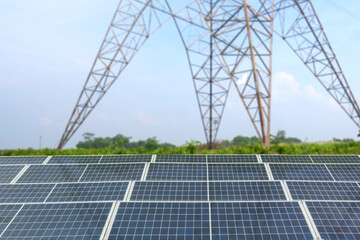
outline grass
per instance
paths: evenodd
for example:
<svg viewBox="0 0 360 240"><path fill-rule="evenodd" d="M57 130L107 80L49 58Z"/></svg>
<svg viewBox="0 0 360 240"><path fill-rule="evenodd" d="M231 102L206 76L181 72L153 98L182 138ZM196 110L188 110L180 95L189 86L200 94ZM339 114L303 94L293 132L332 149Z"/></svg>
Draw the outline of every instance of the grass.
<svg viewBox="0 0 360 240"><path fill-rule="evenodd" d="M219 146L213 150L209 150L201 146L191 145L169 148L163 148L151 149L140 147L132 149L118 148L110 149L112 148L98 149L66 149L62 150L52 149L42 149L38 150L32 149L22 149L4 150L0 151L0 156L19 156L42 155L96 155L119 154L292 154L297 155L338 154L344 155L342 154L360 155L360 143L353 141L354 142L336 143L331 142L327 143L312 143L290 144L272 144L269 149L264 148L259 144L250 144L243 146Z"/></svg>

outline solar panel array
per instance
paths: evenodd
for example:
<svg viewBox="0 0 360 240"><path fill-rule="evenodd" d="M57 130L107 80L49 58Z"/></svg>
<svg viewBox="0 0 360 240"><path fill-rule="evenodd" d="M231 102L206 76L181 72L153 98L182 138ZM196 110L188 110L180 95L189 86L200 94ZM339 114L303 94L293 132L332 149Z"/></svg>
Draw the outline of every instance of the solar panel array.
<svg viewBox="0 0 360 240"><path fill-rule="evenodd" d="M211 239L215 240L230 239L360 239L360 157L352 155L331 156L259 155L105 155L103 156L50 156L28 157L0 157L0 239Z"/></svg>

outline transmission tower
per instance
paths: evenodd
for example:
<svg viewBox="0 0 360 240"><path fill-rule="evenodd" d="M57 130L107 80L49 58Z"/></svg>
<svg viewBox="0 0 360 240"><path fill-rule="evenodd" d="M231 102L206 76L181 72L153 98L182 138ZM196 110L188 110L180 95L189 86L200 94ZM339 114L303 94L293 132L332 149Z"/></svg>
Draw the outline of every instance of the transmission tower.
<svg viewBox="0 0 360 240"><path fill-rule="evenodd" d="M170 21L174 22L185 48L193 80L207 142L210 149L216 138L231 85L233 85L243 103L258 136L264 146L269 146L270 139L272 56L273 34L280 36L344 110L347 115L360 127L360 110L313 6L310 0L186 0L179 1L171 0L121 0L116 11L72 114L60 141L58 148L61 150L82 124L150 36L166 23Z"/></svg>

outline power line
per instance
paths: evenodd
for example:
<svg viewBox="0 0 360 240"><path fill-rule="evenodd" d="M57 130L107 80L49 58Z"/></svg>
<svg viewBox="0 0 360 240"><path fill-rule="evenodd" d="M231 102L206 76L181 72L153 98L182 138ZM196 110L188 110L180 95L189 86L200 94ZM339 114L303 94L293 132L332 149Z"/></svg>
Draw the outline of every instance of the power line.
<svg viewBox="0 0 360 240"><path fill-rule="evenodd" d="M345 8L341 5L337 3L332 0L328 0L328 2L334 6L339 10L347 14L347 15L352 17L360 21L360 15L356 14L356 13L349 10Z"/></svg>

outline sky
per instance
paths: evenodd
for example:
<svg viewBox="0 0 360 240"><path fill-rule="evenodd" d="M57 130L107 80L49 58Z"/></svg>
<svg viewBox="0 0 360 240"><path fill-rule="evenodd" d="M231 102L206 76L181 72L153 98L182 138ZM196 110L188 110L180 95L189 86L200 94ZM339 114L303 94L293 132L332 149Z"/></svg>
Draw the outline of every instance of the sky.
<svg viewBox="0 0 360 240"><path fill-rule="evenodd" d="M118 3L118 0L61 0L0 0L0 149L29 148L56 147L76 102ZM115 136L118 132L135 140L156 137L162 142L169 142L180 145L192 139L206 142L188 63L184 49L173 23L168 23L147 41L145 45L66 146L73 148L85 132L93 132L97 137ZM297 137L306 142L326 141L334 138L357 138L358 128L336 103L281 39L275 38L273 53L273 89L271 134L275 134L279 130L285 130L288 136ZM359 41L360 37L360 2L356 0L349 0L341 6L332 0L317 0L313 2L324 28L357 100L360 100L360 83L358 74L360 49ZM238 135L255 136L255 131L234 88L232 87L218 135L218 139L231 139Z"/></svg>

